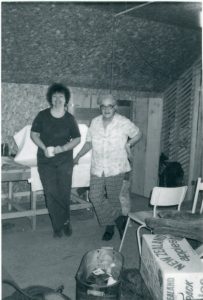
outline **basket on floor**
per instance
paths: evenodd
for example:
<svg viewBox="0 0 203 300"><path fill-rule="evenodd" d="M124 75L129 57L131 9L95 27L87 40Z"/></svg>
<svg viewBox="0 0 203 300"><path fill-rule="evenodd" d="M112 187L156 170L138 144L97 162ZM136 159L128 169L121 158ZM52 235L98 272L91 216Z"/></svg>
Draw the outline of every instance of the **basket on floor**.
<svg viewBox="0 0 203 300"><path fill-rule="evenodd" d="M119 300L121 295L121 282L120 278L121 272L123 268L123 258L122 254L109 247L104 247L99 249L98 249L87 252L83 257L76 275L76 300ZM102 284L94 283L90 284L88 280L91 276L95 270L105 270L105 274L112 274L111 280L113 277L112 284L109 280L108 284Z"/></svg>

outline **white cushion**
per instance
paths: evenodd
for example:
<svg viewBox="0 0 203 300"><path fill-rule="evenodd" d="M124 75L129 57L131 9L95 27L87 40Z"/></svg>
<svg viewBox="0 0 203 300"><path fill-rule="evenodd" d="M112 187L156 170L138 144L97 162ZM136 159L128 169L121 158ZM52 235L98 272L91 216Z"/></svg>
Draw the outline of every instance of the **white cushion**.
<svg viewBox="0 0 203 300"><path fill-rule="evenodd" d="M30 136L31 125L27 125L17 133L14 135L14 139L18 147L18 152L14 159L17 163L28 166L36 166L37 164L37 148L38 148L31 139ZM83 124L78 124L81 135L81 142L74 148L73 152L73 156L74 158L81 149L85 143L88 129L87 125ZM86 164L90 164L91 158L91 151L90 151L84 155L79 161L79 165L84 163Z"/></svg>
<svg viewBox="0 0 203 300"><path fill-rule="evenodd" d="M31 125L27 125L17 133L14 135L14 139L18 147L18 152L14 159L14 161L23 165L30 166L36 166L37 164L37 150L38 148L31 139L30 137L30 133Z"/></svg>

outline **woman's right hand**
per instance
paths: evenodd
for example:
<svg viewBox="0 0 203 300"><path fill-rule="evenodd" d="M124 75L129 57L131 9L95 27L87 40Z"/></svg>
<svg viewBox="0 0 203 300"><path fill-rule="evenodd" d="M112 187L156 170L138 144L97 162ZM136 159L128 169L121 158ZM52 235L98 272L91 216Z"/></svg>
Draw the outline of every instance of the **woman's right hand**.
<svg viewBox="0 0 203 300"><path fill-rule="evenodd" d="M50 157L48 151L46 147L44 150L44 153L45 157L49 158Z"/></svg>

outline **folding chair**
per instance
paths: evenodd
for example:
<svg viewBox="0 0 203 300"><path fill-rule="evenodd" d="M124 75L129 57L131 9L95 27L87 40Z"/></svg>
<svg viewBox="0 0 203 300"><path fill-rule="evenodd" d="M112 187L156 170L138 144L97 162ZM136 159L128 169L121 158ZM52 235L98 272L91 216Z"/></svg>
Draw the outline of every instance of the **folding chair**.
<svg viewBox="0 0 203 300"><path fill-rule="evenodd" d="M146 227L145 220L146 218L150 218L152 217L157 218L157 207L176 206L177 206L177 210L179 211L182 203L185 197L187 190L188 186L183 186L179 187L155 187L153 188L150 201L150 205L152 205L154 210L148 211L129 212L128 217L126 225L124 232L119 249L119 253L122 249L123 245L126 234L130 221L133 221L140 224L142 225L138 227L137 232L137 236L139 252L141 255L141 244L139 236L140 236L139 233L141 228Z"/></svg>
<svg viewBox="0 0 203 300"><path fill-rule="evenodd" d="M196 212L198 199L199 193L201 191L203 191L203 183L200 177L197 179L197 183L194 197L192 209L192 213L195 213ZM200 213L202 213L203 211L203 197L202 195L202 200L200 209Z"/></svg>

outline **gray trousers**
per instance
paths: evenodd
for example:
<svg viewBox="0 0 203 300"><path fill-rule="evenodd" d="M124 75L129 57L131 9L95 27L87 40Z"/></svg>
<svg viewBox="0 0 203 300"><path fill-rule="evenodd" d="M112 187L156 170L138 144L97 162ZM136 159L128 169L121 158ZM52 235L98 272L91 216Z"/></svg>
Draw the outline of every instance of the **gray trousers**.
<svg viewBox="0 0 203 300"><path fill-rule="evenodd" d="M93 205L99 222L101 226L111 225L115 225L115 221L118 217L122 215L122 211L121 204L119 198L120 193L125 173L114 176L106 177L105 176L99 177L91 174L90 187L90 199Z"/></svg>

